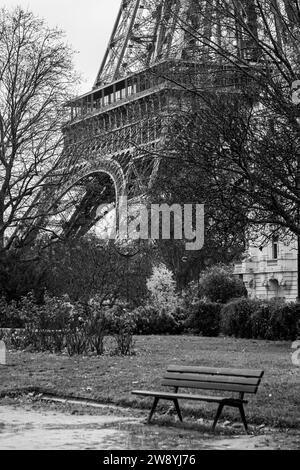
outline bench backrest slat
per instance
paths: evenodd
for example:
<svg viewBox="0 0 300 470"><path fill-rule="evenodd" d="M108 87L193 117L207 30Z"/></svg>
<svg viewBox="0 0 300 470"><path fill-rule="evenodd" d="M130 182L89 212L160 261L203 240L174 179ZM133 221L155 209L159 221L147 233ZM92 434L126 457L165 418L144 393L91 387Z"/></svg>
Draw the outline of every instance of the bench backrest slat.
<svg viewBox="0 0 300 470"><path fill-rule="evenodd" d="M244 393L250 393L255 394L257 390L257 386L246 385L230 384L214 383L194 381L176 380L169 379L165 379L162 383L163 386L178 387L182 388L205 389L207 390L226 391Z"/></svg>
<svg viewBox="0 0 300 470"><path fill-rule="evenodd" d="M228 369L201 367L184 366L169 366L163 378L162 386L165 386L177 388L187 388L220 391L239 392L237 393L243 394L248 393L255 394L257 391L264 373L263 371L246 369Z"/></svg>
<svg viewBox="0 0 300 470"><path fill-rule="evenodd" d="M169 366L167 370L168 372L193 373L208 375L212 374L213 375L223 375L232 376L247 377L262 378L265 372L261 370L241 369L211 368L207 367L179 366L175 366L171 365L173 366Z"/></svg>
<svg viewBox="0 0 300 470"><path fill-rule="evenodd" d="M249 378L234 376L233 377L221 375L214 375L216 376L211 375L193 374L186 373L182 374L178 373L171 373L167 372L163 378L166 379L174 379L179 381L182 380L187 380L212 383L219 383L230 384L243 385L258 386L260 382L261 378Z"/></svg>

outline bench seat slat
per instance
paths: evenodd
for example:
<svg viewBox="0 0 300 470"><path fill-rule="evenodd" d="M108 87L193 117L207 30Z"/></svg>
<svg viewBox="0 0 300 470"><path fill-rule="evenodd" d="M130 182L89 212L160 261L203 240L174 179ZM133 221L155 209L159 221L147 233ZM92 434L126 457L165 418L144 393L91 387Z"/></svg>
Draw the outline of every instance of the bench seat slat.
<svg viewBox="0 0 300 470"><path fill-rule="evenodd" d="M204 401L214 403L219 403L223 401L230 401L229 397L213 396L205 396L193 394L170 393L166 393L159 391L151 391L135 390L130 393L135 394L133 395L155 397L162 399L176 399L197 400ZM235 400L242 403L249 403L245 400ZM236 399L232 399L233 401Z"/></svg>
<svg viewBox="0 0 300 470"><path fill-rule="evenodd" d="M165 379L162 382L162 386L186 388L202 389L213 390L225 391L245 393L249 393L256 394L258 387L251 385L231 384L211 382L205 382L189 380Z"/></svg>
<svg viewBox="0 0 300 470"><path fill-rule="evenodd" d="M201 375L203 374L173 373L169 372L164 375L164 379L187 380L206 382L237 384L244 385L258 386L260 382L261 378L251 378L239 377L235 376L233 377L221 375Z"/></svg>
<svg viewBox="0 0 300 470"><path fill-rule="evenodd" d="M265 372L261 370L241 369L230 369L203 367L186 366L182 366L170 365L167 370L169 372L190 373L194 373L208 375L214 375L231 376L255 378L262 378Z"/></svg>

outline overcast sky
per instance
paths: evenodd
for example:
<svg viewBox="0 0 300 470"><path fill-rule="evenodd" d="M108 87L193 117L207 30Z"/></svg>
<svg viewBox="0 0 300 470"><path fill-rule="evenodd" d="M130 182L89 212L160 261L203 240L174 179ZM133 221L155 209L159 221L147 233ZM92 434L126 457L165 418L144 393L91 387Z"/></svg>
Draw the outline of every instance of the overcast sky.
<svg viewBox="0 0 300 470"><path fill-rule="evenodd" d="M9 8L19 5L24 8L31 10L36 15L45 18L47 22L50 26L58 26L66 32L67 40L74 49L78 52L75 57L75 64L78 71L82 74L85 81L81 88L81 92L88 92L94 83L99 68L122 0L0 0L0 6L5 6Z"/></svg>

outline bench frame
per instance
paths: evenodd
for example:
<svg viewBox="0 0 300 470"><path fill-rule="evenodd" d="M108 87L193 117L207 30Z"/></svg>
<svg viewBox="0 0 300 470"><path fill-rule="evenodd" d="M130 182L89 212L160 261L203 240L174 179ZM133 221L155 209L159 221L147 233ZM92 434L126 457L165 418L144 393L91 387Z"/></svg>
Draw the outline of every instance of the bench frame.
<svg viewBox="0 0 300 470"><path fill-rule="evenodd" d="M151 391L145 391L133 390L132 394L143 396L153 397L154 399L147 422L150 423L160 400L172 401L179 419L182 423L183 420L179 404L180 399L209 402L219 404L213 423L212 429L214 432L225 406L233 407L238 409L246 432L248 433L248 427L244 407L248 402L244 399L245 393L256 393L265 371L230 369L189 367L171 366L167 370L166 376L162 383L163 386L171 386L176 390L172 393ZM239 393L238 397L203 396L193 394L179 393L179 388L189 388L189 379L192 388L211 390L225 390ZM191 380L191 374L199 374L199 385ZM180 373L180 380L172 379L172 373L177 378ZM204 375L200 374L206 374L207 382L202 382ZM221 383L223 376L226 384ZM181 386L181 380L185 382ZM217 383L214 382L214 376L216 379ZM235 384L240 381L240 385ZM208 379L211 375L211 380Z"/></svg>

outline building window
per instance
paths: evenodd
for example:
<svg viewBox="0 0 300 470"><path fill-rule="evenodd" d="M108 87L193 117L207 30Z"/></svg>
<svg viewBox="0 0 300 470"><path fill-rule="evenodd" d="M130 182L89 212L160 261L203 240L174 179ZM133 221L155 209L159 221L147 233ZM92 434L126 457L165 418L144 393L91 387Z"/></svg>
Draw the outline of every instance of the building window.
<svg viewBox="0 0 300 470"><path fill-rule="evenodd" d="M272 255L273 259L277 260L279 255L279 243L278 237L274 237L273 239L272 246Z"/></svg>

